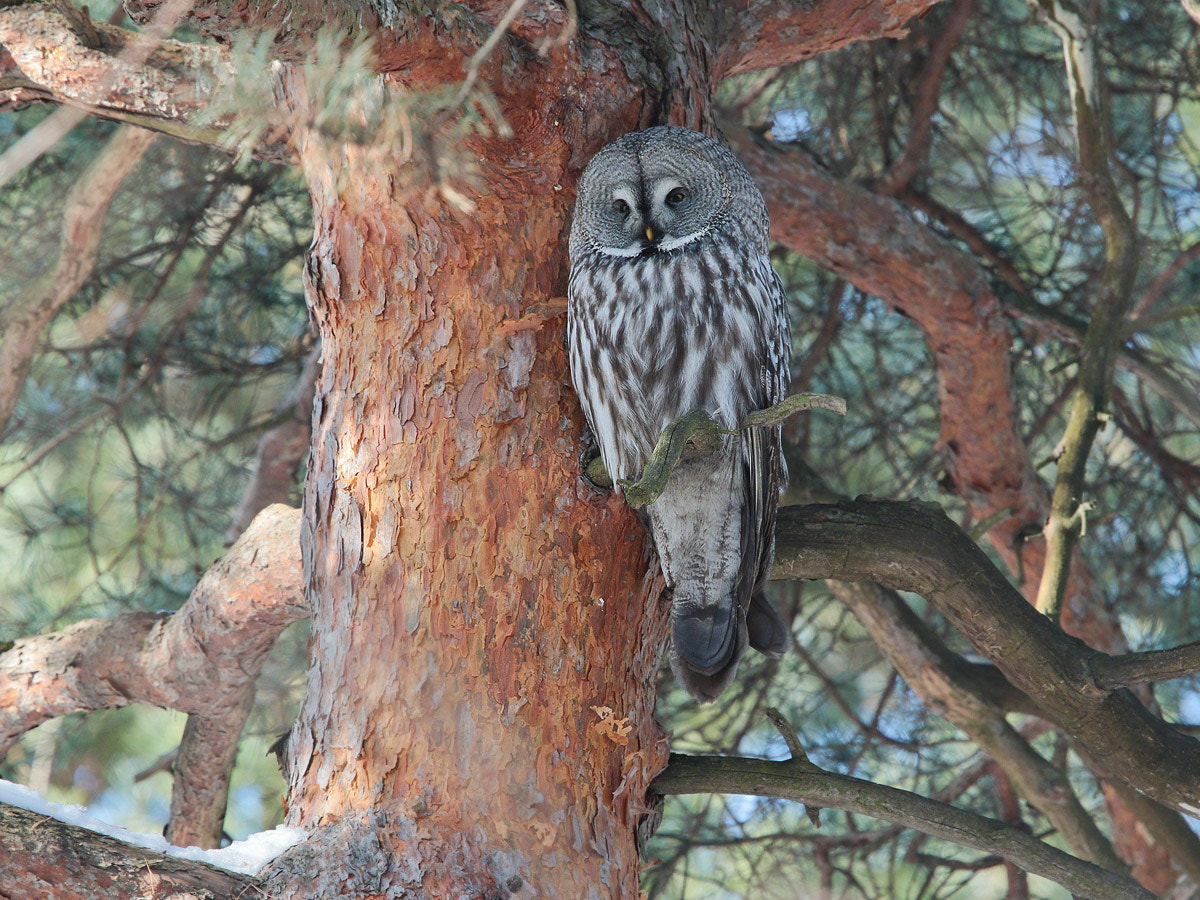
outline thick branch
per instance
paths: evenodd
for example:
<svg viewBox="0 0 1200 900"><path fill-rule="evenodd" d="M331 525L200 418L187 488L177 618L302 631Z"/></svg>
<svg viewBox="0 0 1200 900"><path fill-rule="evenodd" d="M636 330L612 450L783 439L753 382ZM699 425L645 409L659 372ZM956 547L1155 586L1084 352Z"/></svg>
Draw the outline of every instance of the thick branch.
<svg viewBox="0 0 1200 900"><path fill-rule="evenodd" d="M785 798L813 806L841 809L904 825L957 844L1000 855L1029 871L1067 887L1076 896L1101 900L1152 900L1153 895L1129 878L1075 858L1040 841L1020 829L912 793L846 776L822 771L813 765L795 761L777 762L730 757L692 757L672 753L669 767L653 782L653 790L666 795L714 792Z"/></svg>
<svg viewBox="0 0 1200 900"><path fill-rule="evenodd" d="M0 110L42 100L77 108L95 116L136 125L192 142L215 144L221 134L218 128L194 124L199 113L205 108L217 86L232 75L224 51L211 45L160 40L147 52L135 52L140 34L101 23L93 23L103 40L103 47L91 48L71 27L69 19L51 3L30 3L0 7Z"/></svg>
<svg viewBox="0 0 1200 900"><path fill-rule="evenodd" d="M251 890L255 879L198 862L169 857L152 850L128 845L112 837L85 829L18 807L0 804L0 868L4 872L0 893L9 900L54 900L87 897L109 900L139 900L146 897L165 898L204 897L228 898L258 896Z"/></svg>
<svg viewBox="0 0 1200 900"><path fill-rule="evenodd" d="M786 247L803 254L913 319L923 330L936 364L941 426L939 441L950 479L977 521L985 521L1001 510L1011 510L988 530L988 538L1011 571L1019 574L1026 598L1034 601L1045 552L1044 542L1025 538L1043 526L1048 504L1016 425L1017 417L1010 394L1011 334L1006 312L979 262L912 219L899 204L829 175L804 151L780 149L738 125L722 125L730 144L758 181L769 204L773 237ZM1118 626L1102 603L1092 602L1093 587L1082 565L1071 586L1073 599L1065 626L1095 647L1120 653L1126 647Z"/></svg>
<svg viewBox="0 0 1200 900"><path fill-rule="evenodd" d="M1094 682L1089 666L1100 654L1059 630L1027 603L976 545L934 505L860 499L851 503L782 508L778 516L776 578L832 578L845 581L873 580L893 589L914 591L925 597L1053 721L1074 737L1097 762L1099 774L1110 780L1119 780L1173 808L1189 814L1200 812L1200 742L1184 737L1149 712L1126 690L1107 691Z"/></svg>
<svg viewBox="0 0 1200 900"><path fill-rule="evenodd" d="M195 713L189 715L172 765L173 777L170 812L164 836L172 844L210 849L219 847L223 836L230 781L242 733L254 703L254 683L248 683L240 705L217 714L204 715Z"/></svg>
<svg viewBox="0 0 1200 900"><path fill-rule="evenodd" d="M0 310L0 435L4 432L18 401L35 351L38 335L92 274L98 255L103 224L108 208L121 185L148 149L154 138L152 133L132 128L121 128L114 134L71 189L64 203L58 256L44 275L35 279Z"/></svg>
<svg viewBox="0 0 1200 900"><path fill-rule="evenodd" d="M852 0L820 0L814 3L795 3L788 0L754 0L745 3L721 5L729 11L719 21L717 34L721 39L716 72L718 79L743 72L780 66L810 58L857 41L901 37L906 33L906 23L934 5L939 0L891 0L866 4Z"/></svg>
<svg viewBox="0 0 1200 900"><path fill-rule="evenodd" d="M134 613L111 619L82 621L60 632L22 639L0 658L0 751L7 750L18 737L47 719L75 712L144 703L191 713L220 716L240 704L259 673L264 656L282 629L309 613L302 592L298 510L275 505L262 512L240 540L206 572L181 610L173 615Z"/></svg>

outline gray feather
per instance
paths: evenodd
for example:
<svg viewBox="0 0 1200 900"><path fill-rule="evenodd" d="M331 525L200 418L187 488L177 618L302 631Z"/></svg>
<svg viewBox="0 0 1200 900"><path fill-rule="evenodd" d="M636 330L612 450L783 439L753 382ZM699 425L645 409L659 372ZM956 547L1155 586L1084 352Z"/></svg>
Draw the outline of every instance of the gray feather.
<svg viewBox="0 0 1200 900"><path fill-rule="evenodd" d="M599 152L581 178L571 233L568 332L571 375L608 472L615 479L638 477L663 428L693 408L704 409L726 428L735 428L748 413L779 401L785 392L790 344L783 288L769 263L767 210L755 183L734 156L717 141L683 128L655 128L625 136ZM787 649L791 632L761 593L773 560L776 507L783 477L779 429L752 429L724 438L715 453L683 463L673 474L662 495L644 510L672 597L673 671L696 699L714 700L732 679L747 644L775 657Z"/></svg>

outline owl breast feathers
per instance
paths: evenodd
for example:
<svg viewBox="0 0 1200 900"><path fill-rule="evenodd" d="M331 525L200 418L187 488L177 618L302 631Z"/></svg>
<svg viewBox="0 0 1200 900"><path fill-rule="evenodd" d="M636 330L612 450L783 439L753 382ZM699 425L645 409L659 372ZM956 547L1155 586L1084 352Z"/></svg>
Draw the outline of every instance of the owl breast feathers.
<svg viewBox="0 0 1200 900"><path fill-rule="evenodd" d="M786 389L790 343L783 288L768 259L768 220L764 200L749 174L728 149L709 137L684 128L658 127L626 135L602 149L587 166L580 183L571 232L568 331L571 376L608 472L615 479L638 477L664 427L693 408L705 409L724 428L735 428L749 412L781 401ZM747 644L775 658L790 646L790 629L761 593L773 560L776 511L782 479L780 429L752 428L722 438L716 452L680 464L660 497L644 509L672 599L672 669L691 695L702 702L715 699L730 682Z"/></svg>

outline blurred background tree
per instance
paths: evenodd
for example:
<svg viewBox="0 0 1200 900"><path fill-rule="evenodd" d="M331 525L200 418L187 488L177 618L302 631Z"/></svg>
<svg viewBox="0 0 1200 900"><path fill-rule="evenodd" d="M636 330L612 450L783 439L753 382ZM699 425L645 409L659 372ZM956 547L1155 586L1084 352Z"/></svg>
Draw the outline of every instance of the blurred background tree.
<svg viewBox="0 0 1200 900"><path fill-rule="evenodd" d="M288 169L159 138L149 147L109 207L95 264L40 338L28 379L0 443L0 638L10 639L128 610L176 609L228 541L262 435L294 413L288 402L314 349L299 276L312 225L304 186ZM840 180L862 183L979 261L1001 303L1011 332L1011 393L1017 428L1040 478L1050 486L1078 372L1080 337L1092 313L1107 247L1081 189L1060 40L1021 1L957 0L935 7L900 40L856 44L794 65L729 78L716 99L725 121L797 146ZM1135 649L1177 645L1200 632L1200 419L1200 192L1200 41L1183 5L1129 0L1094 7L1116 185L1138 233L1138 277L1110 416L1087 460L1091 510L1079 548L1117 638ZM749 660L720 704L697 708L666 674L660 679L658 713L677 750L785 757L783 741L762 718L767 705L782 709L817 764L982 811L1066 847L1043 813L1018 797L1001 767L903 681L854 617L825 584L794 582L772 588L795 623L796 651L780 661ZM804 417L789 427L795 499L833 494L934 498L969 530L980 526L947 466L934 364L923 327L890 304L781 245L773 256L792 298L794 388L846 397L848 418ZM825 811L819 831L794 803L737 796L671 798L650 848L644 887L651 898L1066 898L1066 892L990 857L852 814ZM178 744L183 715L134 707L51 721L25 737L0 768L0 775L137 829L158 830L166 823L171 779L156 764ZM53 265L65 197L119 126L88 120L18 176L1 194L0 303L16 295ZM265 749L291 723L302 691L304 624L299 624L273 650L238 757L225 831L235 838L280 822L283 783ZM1122 847L1126 825L1112 821L1098 784L1062 735L1033 717L1012 717L1018 731L1067 776L1086 812ZM1200 694L1191 676L1154 685L1152 698L1168 721L1200 727ZM33 107L0 117L0 152L36 126L49 111ZM917 597L906 599L954 651L973 656L965 640ZM1159 859L1158 891L1181 874ZM1195 896L1195 884L1182 881L1174 896ZM292 505L298 504L303 471L295 473Z"/></svg>

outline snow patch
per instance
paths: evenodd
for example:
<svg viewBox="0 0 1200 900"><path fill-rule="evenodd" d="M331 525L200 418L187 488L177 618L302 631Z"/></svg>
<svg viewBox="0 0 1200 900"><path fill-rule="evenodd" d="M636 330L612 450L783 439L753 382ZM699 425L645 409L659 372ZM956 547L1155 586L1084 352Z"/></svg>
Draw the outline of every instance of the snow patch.
<svg viewBox="0 0 1200 900"><path fill-rule="evenodd" d="M307 834L301 829L279 826L271 830L253 834L224 848L207 850L194 847L182 848L170 844L160 835L136 832L104 822L88 814L85 807L78 805L65 805L49 801L30 788L0 779L0 801L65 823L109 836L123 842L177 858L203 862L233 872L253 876L258 874L266 864L283 852L306 838Z"/></svg>

